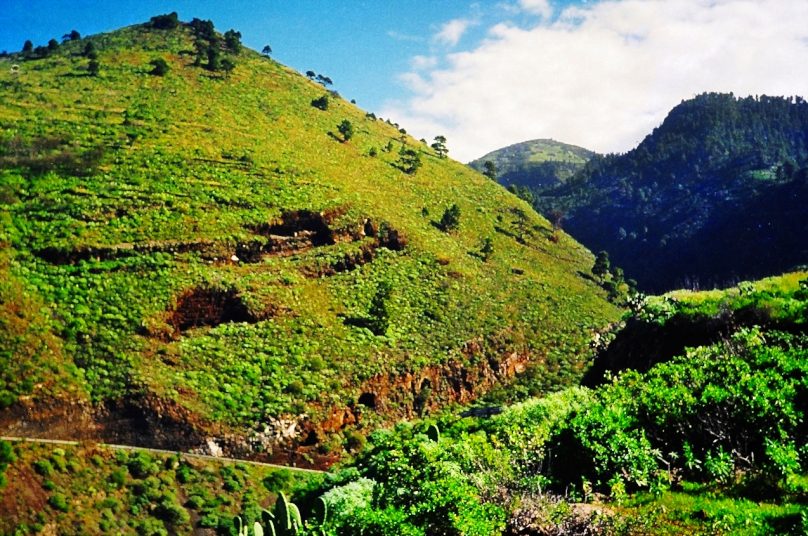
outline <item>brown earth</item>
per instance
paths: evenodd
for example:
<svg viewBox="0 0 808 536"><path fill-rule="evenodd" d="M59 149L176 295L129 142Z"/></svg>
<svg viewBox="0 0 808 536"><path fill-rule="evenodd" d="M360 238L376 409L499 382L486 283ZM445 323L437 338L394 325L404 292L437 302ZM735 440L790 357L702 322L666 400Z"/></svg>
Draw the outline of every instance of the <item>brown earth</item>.
<svg viewBox="0 0 808 536"><path fill-rule="evenodd" d="M212 453L219 451L221 455L315 468L326 468L339 459L339 455L323 453L320 445L328 436L360 426L366 412L375 412L382 416L383 422L391 424L401 419L410 419L452 404L467 404L499 382L506 382L524 370L529 360L528 354L512 352L493 359L485 357L480 340L465 344L466 364L456 360L415 371L378 375L364 382L359 389L356 402L315 411L323 417L314 419L304 416L288 416L284 422L288 433L269 436L262 441L206 420L176 402L150 393L133 395L127 398L96 406L86 401L61 399L21 400L0 413L0 435L55 439L96 441L181 451Z"/></svg>

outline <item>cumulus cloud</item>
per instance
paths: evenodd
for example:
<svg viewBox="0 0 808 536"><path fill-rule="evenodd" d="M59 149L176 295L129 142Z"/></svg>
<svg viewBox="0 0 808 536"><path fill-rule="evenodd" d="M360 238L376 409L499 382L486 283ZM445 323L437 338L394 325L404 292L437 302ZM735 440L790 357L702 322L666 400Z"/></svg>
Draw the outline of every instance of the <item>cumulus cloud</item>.
<svg viewBox="0 0 808 536"><path fill-rule="evenodd" d="M457 45L466 31L473 23L473 21L466 19L453 19L443 24L438 32L433 38L437 42L451 47Z"/></svg>
<svg viewBox="0 0 808 536"><path fill-rule="evenodd" d="M801 66L808 53L808 3L803 0L616 0L566 9L553 18L526 28L502 21L488 28L486 38L474 48L445 55L431 67L421 60L413 60L414 72L399 77L413 93L405 100L388 103L382 113L400 122L418 137L430 139L439 133L447 136L454 157L464 161L476 158L494 149L526 139L551 138L604 152L621 152L630 149L663 120L667 112L682 100L705 91L733 92L737 95L763 94L776 95L808 94L808 70ZM447 32L446 43L457 42L463 31ZM521 0L522 8L541 7L538 0Z"/></svg>

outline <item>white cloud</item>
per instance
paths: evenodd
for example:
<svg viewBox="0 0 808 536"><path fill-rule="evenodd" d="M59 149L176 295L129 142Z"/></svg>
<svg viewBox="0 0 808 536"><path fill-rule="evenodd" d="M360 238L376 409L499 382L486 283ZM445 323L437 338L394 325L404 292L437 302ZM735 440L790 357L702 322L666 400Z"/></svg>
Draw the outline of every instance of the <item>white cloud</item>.
<svg viewBox="0 0 808 536"><path fill-rule="evenodd" d="M552 14L552 8L548 0L519 0L519 4L522 9L526 11L540 16L544 18L549 18Z"/></svg>
<svg viewBox="0 0 808 536"><path fill-rule="evenodd" d="M451 47L457 45L460 40L467 30L473 23L473 21L466 19L453 19L443 24L438 32L433 38L437 42Z"/></svg>
<svg viewBox="0 0 808 536"><path fill-rule="evenodd" d="M665 118L666 113L683 99L705 91L733 92L737 95L761 94L778 95L808 94L808 70L802 67L808 53L808 2L801 0L615 0L563 11L554 22L545 21L527 30L504 22L490 27L486 39L473 49L449 54L444 59L445 68L421 66L417 75L408 74L400 77L413 93L407 100L388 103L382 114L394 118L417 136L430 139L437 134L446 134L454 158L470 160L499 147L531 138L551 138L604 152L629 150ZM447 44L463 33L458 30L447 32Z"/></svg>
<svg viewBox="0 0 808 536"><path fill-rule="evenodd" d="M438 64L438 58L434 56L415 55L417 56L412 57L410 61L410 65L413 70L418 70L431 69L435 68Z"/></svg>

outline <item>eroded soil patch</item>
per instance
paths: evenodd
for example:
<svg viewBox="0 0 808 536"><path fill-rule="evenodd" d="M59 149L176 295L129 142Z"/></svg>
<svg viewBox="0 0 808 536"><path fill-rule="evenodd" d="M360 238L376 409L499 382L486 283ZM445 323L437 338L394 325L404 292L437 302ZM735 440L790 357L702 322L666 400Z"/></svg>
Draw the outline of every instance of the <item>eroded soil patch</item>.
<svg viewBox="0 0 808 536"><path fill-rule="evenodd" d="M260 320L259 316L252 313L242 300L236 289L202 286L189 289L182 293L177 299L176 306L169 312L167 323L176 330L182 332L192 328L203 327L213 327L226 323L238 322L255 323Z"/></svg>

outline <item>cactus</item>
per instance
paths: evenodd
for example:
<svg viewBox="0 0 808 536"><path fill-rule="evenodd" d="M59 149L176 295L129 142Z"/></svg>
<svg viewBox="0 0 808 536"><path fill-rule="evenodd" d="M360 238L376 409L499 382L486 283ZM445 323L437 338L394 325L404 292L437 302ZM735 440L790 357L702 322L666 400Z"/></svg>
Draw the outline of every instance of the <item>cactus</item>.
<svg viewBox="0 0 808 536"><path fill-rule="evenodd" d="M247 532L247 528L243 524L240 516L235 516L233 520L233 525L237 528L237 532L238 536L248 536Z"/></svg>
<svg viewBox="0 0 808 536"><path fill-rule="evenodd" d="M438 426L432 423L428 428L426 434L428 438L437 443L440 439L440 432Z"/></svg>
<svg viewBox="0 0 808 536"><path fill-rule="evenodd" d="M253 526L253 536L293 536L297 534L302 530L304 526L300 512L297 506L288 500L282 492L278 498L275 505L274 512L262 510L260 523L256 521ZM238 529L238 536L249 536L248 527L243 526L240 516L235 516L234 523ZM322 522L324 522L327 510L324 502L321 501Z"/></svg>
<svg viewBox="0 0 808 536"><path fill-rule="evenodd" d="M303 526L302 518L299 510L297 506L293 503L289 501L288 506L290 521L290 534L297 534Z"/></svg>
<svg viewBox="0 0 808 536"><path fill-rule="evenodd" d="M322 497L318 497L312 508L312 516L318 525L323 525L326 523L328 516L328 507L326 502Z"/></svg>

